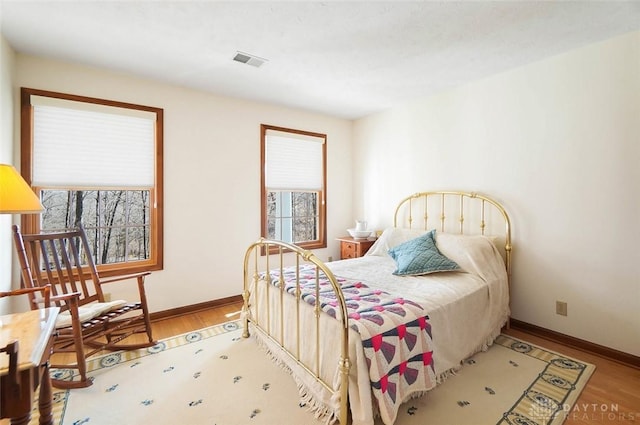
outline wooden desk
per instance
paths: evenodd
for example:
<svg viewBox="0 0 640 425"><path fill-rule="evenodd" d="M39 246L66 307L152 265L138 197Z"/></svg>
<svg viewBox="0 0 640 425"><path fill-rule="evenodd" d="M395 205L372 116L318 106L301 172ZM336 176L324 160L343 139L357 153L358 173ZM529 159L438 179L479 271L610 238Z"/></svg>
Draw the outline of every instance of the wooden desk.
<svg viewBox="0 0 640 425"><path fill-rule="evenodd" d="M59 310L58 306L45 309L0 316L0 347L4 347L12 341L18 340L18 372L19 388L14 387L9 376L9 356L5 354L0 354L0 418L11 418L11 425L26 425L30 422L34 392L40 386L39 401L40 425L53 425L51 384L49 374L49 358L51 351L51 336L55 328L55 323Z"/></svg>

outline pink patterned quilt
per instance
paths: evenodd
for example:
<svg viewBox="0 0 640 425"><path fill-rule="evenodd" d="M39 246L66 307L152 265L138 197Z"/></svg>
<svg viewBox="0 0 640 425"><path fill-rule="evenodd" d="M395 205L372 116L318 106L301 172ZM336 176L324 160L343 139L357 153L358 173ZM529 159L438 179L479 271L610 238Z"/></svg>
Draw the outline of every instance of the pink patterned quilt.
<svg viewBox="0 0 640 425"><path fill-rule="evenodd" d="M371 289L361 282L349 280L337 277L346 300L350 327L360 334L367 361L372 392L377 403L380 415L385 424L392 424L395 420L400 404L407 399L435 387L436 381L432 357L431 327L426 313L420 305L408 299L382 291ZM314 266L302 266L300 270L300 282L301 298L313 306L316 302L315 279L316 271ZM330 283L324 274L320 272L320 288L319 299L321 309L332 317L336 316L337 300ZM287 293L295 295L296 289L296 272L294 267L282 270ZM279 271L272 271L272 283L279 285Z"/></svg>

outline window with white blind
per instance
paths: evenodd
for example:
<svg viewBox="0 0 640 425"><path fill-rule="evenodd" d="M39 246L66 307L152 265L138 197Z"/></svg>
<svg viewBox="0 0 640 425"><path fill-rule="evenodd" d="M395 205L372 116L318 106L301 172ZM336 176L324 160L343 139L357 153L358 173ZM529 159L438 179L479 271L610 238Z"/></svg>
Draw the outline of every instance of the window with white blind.
<svg viewBox="0 0 640 425"><path fill-rule="evenodd" d="M23 232L52 231L83 225L91 243L95 262L104 274L114 274L116 269L128 271L162 269L162 149L163 109L101 99L22 88L22 173L40 197L45 209L41 215L23 218Z"/></svg>
<svg viewBox="0 0 640 425"><path fill-rule="evenodd" d="M261 183L262 237L281 240L299 245L308 249L326 247L326 139L326 135L322 134L267 125L262 124L261 129L261 144L262 162Z"/></svg>

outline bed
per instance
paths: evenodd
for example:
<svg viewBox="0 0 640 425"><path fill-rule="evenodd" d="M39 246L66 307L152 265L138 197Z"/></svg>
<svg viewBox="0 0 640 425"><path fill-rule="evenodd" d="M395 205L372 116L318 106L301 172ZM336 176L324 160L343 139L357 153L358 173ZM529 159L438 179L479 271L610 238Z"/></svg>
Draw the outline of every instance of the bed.
<svg viewBox="0 0 640 425"><path fill-rule="evenodd" d="M364 257L324 263L311 252L281 241L261 239L247 247L244 260L243 316L245 337L252 335L271 357L292 375L298 386L301 402L327 423L372 425L377 418L387 425L394 423L401 403L424 394L457 370L465 359L489 346L508 322L511 267L511 226L508 214L500 203L485 195L455 191L418 192L401 200L395 209L392 226L385 229Z"/></svg>

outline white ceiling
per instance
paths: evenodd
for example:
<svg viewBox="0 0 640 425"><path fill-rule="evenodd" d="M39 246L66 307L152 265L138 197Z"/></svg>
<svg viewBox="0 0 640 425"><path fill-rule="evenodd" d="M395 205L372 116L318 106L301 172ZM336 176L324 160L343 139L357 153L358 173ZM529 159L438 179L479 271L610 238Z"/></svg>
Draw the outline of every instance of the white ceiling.
<svg viewBox="0 0 640 425"><path fill-rule="evenodd" d="M112 69L219 94L306 109L351 119L362 117L405 102L624 33L640 29L640 2L527 1L513 2L495 1L387 2L377 1L271 2L181 0L177 1L56 1L0 0L0 32L17 52L54 58ZM237 50L268 59L260 69L231 61Z"/></svg>

